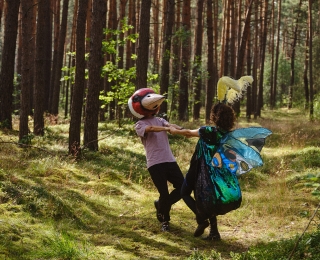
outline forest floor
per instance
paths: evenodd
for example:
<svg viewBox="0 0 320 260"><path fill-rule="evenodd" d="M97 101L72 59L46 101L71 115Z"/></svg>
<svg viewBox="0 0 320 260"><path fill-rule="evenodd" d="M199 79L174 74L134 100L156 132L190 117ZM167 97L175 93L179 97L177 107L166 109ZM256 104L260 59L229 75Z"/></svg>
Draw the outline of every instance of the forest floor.
<svg viewBox="0 0 320 260"><path fill-rule="evenodd" d="M116 123L108 122L99 124L99 151L95 153L84 150L80 161L67 155L69 125L66 120L56 125L47 125L44 137L33 137L31 146L23 147L17 145L18 138L17 123L12 131L0 130L0 259L159 259L191 259L196 253L216 255L216 259L234 259L235 255L244 253L254 246L299 236L317 229L317 222L320 218L319 213L311 220L319 203L318 186L312 184L312 178L320 174L320 139L319 122L310 122L304 113L296 109L263 111L262 117L255 120L239 117L238 127L261 126L270 129L273 133L267 140L261 154L265 165L239 177L243 198L240 208L217 218L222 241L203 241L209 230L200 238L193 237L196 224L194 215L181 200L171 208L171 232L161 232L159 223L156 218L153 202L159 196L146 169L143 147L133 128L133 122L126 122L119 128ZM170 136L170 145L184 174L186 173L197 139L189 139L177 136ZM175 122L187 128L196 128L205 123L199 122Z"/></svg>

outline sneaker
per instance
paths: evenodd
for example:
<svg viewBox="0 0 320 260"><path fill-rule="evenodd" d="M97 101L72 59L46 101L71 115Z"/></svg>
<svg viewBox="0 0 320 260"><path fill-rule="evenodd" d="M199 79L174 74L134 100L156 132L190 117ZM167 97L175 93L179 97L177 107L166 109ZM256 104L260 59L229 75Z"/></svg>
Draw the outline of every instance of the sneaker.
<svg viewBox="0 0 320 260"><path fill-rule="evenodd" d="M204 240L210 240L217 241L221 240L220 234L219 233L215 234L211 234L211 232L206 238L205 236Z"/></svg>
<svg viewBox="0 0 320 260"><path fill-rule="evenodd" d="M163 222L162 223L161 229L163 232L167 232L171 230L170 229L169 222L167 221Z"/></svg>
<svg viewBox="0 0 320 260"><path fill-rule="evenodd" d="M156 200L154 201L154 205L156 209L156 216L159 222L162 222L163 221L163 217L162 216L159 212L158 209L159 211L159 202L160 201Z"/></svg>
<svg viewBox="0 0 320 260"><path fill-rule="evenodd" d="M204 223L199 224L197 228L194 233L194 237L198 237L202 235L203 234L205 229L209 226L209 222L207 220L203 222Z"/></svg>

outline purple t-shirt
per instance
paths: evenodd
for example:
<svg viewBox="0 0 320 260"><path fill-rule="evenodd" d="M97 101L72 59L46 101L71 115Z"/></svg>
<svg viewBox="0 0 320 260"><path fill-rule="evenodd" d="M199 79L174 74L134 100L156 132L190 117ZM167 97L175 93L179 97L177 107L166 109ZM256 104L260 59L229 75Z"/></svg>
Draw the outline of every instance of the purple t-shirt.
<svg viewBox="0 0 320 260"><path fill-rule="evenodd" d="M135 125L135 129L143 144L146 152L147 168L148 168L156 164L167 162L175 162L176 160L171 151L168 139L167 131L155 132L151 132L145 133L146 126L167 126L170 124L162 118L157 117L147 118L139 120Z"/></svg>

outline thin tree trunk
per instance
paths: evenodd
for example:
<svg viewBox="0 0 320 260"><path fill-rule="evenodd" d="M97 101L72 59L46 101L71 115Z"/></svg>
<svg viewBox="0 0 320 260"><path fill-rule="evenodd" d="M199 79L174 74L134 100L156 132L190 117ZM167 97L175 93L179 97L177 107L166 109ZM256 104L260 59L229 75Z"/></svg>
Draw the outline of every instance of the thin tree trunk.
<svg viewBox="0 0 320 260"><path fill-rule="evenodd" d="M261 109L263 106L263 88L264 72L265 54L266 50L266 46L268 27L268 22L267 24L268 18L268 0L265 0L263 8L264 8L264 13L261 14L263 18L263 22L262 26L263 30L262 32L261 43L260 42L261 48L261 60L260 64L261 64L260 68L259 85L258 97L257 112L257 116L261 117Z"/></svg>
<svg viewBox="0 0 320 260"><path fill-rule="evenodd" d="M204 1L202 0L198 0L197 3L196 29L195 33L194 56L194 67L192 75L194 75L192 77L194 81L193 83L194 87L194 95L193 116L193 120L198 120L200 117L201 99L200 101L202 82L201 78L202 78L201 72L202 70L202 53L203 31L203 26L202 22L203 12L203 7Z"/></svg>
<svg viewBox="0 0 320 260"><path fill-rule="evenodd" d="M191 48L190 43L190 36L188 36L190 31L191 16L190 7L190 0L184 0L183 3L183 10L182 19L183 29L186 36L184 38L182 42L181 51L181 62L180 79L179 96L178 119L182 121L188 121L189 117L188 112L189 92L188 94L189 83L189 79L190 57L190 52Z"/></svg>
<svg viewBox="0 0 320 260"><path fill-rule="evenodd" d="M272 1L272 5L271 20L272 25L271 26L270 42L271 46L271 60L270 79L270 95L269 104L271 109L273 109L272 105L273 103L273 101L271 101L275 98L274 96L273 89L274 65L274 61L275 39L275 5L274 1Z"/></svg>
<svg viewBox="0 0 320 260"><path fill-rule="evenodd" d="M208 54L207 63L208 78L206 86L205 112L205 122L208 123L210 122L210 118L211 108L213 104L213 99L215 95L216 91L216 84L217 80L216 73L216 66L214 58L214 47L213 26L213 21L212 14L213 16L212 0L207 0L207 30L208 46L207 50Z"/></svg>
<svg viewBox="0 0 320 260"><path fill-rule="evenodd" d="M53 95L54 87L54 83L57 67L57 60L58 46L60 30L60 1L52 1L53 10L54 16L54 29L53 58L52 66L50 83L49 92L49 96L48 107L49 111L51 110Z"/></svg>
<svg viewBox="0 0 320 260"><path fill-rule="evenodd" d="M59 111L59 103L60 89L61 69L63 65L63 60L65 43L67 27L68 10L69 0L63 0L63 5L62 18L59 36L58 48L57 53L57 65L54 78L53 92L51 108L50 112L54 115L58 115Z"/></svg>
<svg viewBox="0 0 320 260"><path fill-rule="evenodd" d="M312 0L308 0L308 16L309 36L309 81L310 85L309 89L310 89L309 109L309 116L310 120L313 120L314 118L313 96L313 72L312 65L313 67L312 59L313 61L313 43L312 38L313 34L312 25Z"/></svg>
<svg viewBox="0 0 320 260"><path fill-rule="evenodd" d="M287 108L290 109L292 108L293 90L293 89L295 82L295 67L296 51L298 28L300 14L301 10L302 0L300 0L298 10L296 11L298 11L294 29L292 42L291 47L291 57L290 70L291 72L290 77L290 81L288 97L288 101Z"/></svg>
<svg viewBox="0 0 320 260"><path fill-rule="evenodd" d="M308 83L309 85L308 79L308 75L309 57L309 50L308 52L309 44L309 31L308 31L306 36L306 40L305 47L306 45L305 51L305 55L304 70L304 74L303 78L304 82L305 98L305 109L308 109L309 107L309 88Z"/></svg>
<svg viewBox="0 0 320 260"><path fill-rule="evenodd" d="M166 9L167 7L165 18L166 16L165 25L165 30L163 52L160 77L160 93L162 94L166 94L168 93L169 85L169 79L170 75L169 70L170 66L171 50L171 45L172 31L174 22L175 8L175 4L174 0L168 0L166 5ZM160 109L160 113L161 113L165 114L165 118L167 118L167 102L165 102L161 105Z"/></svg>
<svg viewBox="0 0 320 260"><path fill-rule="evenodd" d="M272 100L272 104L271 107L274 108L276 103L277 97L277 79L279 62L279 58L280 40L280 32L281 16L281 12L282 0L278 0L278 13L277 20L278 28L277 26L276 47L275 65L273 82L272 87L273 85L272 94L273 92L272 96L275 98Z"/></svg>
<svg viewBox="0 0 320 260"><path fill-rule="evenodd" d="M154 32L153 39L154 44L153 57L153 72L154 74L158 74L159 72L159 63L160 65L159 58L159 39L160 41L159 32L159 8L160 8L159 4L159 0L155 0L155 3L152 9L153 11L153 34ZM165 19L163 20L167 20L166 15L164 15ZM169 1L169 0L167 2L167 6ZM166 28L165 25L164 28ZM166 104L166 103L167 102L163 103Z"/></svg>

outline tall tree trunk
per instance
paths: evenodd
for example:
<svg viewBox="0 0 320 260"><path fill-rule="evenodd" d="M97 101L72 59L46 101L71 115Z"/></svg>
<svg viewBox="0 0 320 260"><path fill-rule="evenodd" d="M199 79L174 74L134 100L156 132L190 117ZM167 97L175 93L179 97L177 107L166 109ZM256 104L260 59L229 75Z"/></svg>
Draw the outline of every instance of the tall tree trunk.
<svg viewBox="0 0 320 260"><path fill-rule="evenodd" d="M29 135L28 119L30 108L30 91L31 87L30 82L30 68L33 64L30 64L30 50L29 45L31 44L31 40L33 36L32 33L32 26L33 12L33 0L21 0L21 21L22 29L21 33L22 37L22 54L21 83L20 106L19 134L19 142L30 142L25 138Z"/></svg>
<svg viewBox="0 0 320 260"><path fill-rule="evenodd" d="M131 66L132 68L133 64L131 56L133 54L132 51L132 46L134 43L130 41L127 41L126 44L126 59L125 68L128 70ZM129 0L129 5L128 10L129 8L128 19L128 24L132 26L134 26L135 22L134 23L135 12L134 14L135 6L134 8L135 2L134 0ZM133 28L128 30L127 34L130 35L135 33L135 28Z"/></svg>
<svg viewBox="0 0 320 260"><path fill-rule="evenodd" d="M251 38L251 32L249 29L248 36L247 44L246 48L247 58L246 57L247 63L247 75L249 75L253 74L253 71L251 70L252 60L252 46L250 38ZM252 98L252 85L248 86L246 93L246 99L247 97L246 104L246 118L249 119L251 118L252 113L253 109Z"/></svg>
<svg viewBox="0 0 320 260"><path fill-rule="evenodd" d="M73 80L68 79L70 80L64 82L66 91L65 96L65 105L64 110L65 112L64 115L66 119L68 117L68 113L71 113L72 96L73 90ZM73 53L76 51L75 48L76 42L75 44L76 38L76 30L77 16L79 0L75 0L74 5L74 11L73 16L72 29L70 39L69 52ZM68 63L65 65L69 67L67 73L65 73L68 78L70 78L70 72L72 67L75 67L75 60L72 55L65 54L67 58L68 55ZM69 91L70 93L70 107L69 104Z"/></svg>
<svg viewBox="0 0 320 260"><path fill-rule="evenodd" d="M228 64L229 63L230 64L229 69L230 72L229 73L230 76L235 77L236 69L236 49L238 41L237 36L237 29L238 29L236 16L235 13L235 1L231 1L230 4L230 48L230 56Z"/></svg>
<svg viewBox="0 0 320 260"><path fill-rule="evenodd" d="M36 39L36 47L35 76L36 74L35 80L34 103L34 135L44 135L44 104L46 80L46 66L45 68L47 58L46 55L48 54L47 49L47 20L47 15L50 10L50 0L45 0L38 3L38 9L37 30Z"/></svg>
<svg viewBox="0 0 320 260"><path fill-rule="evenodd" d="M51 111L52 102L53 98L54 84L57 67L57 60L58 48L60 29L60 1L51 1L53 9L54 17L53 22L54 20L54 27L53 52L53 56L52 61L53 59L52 65L51 76L49 88L49 93L48 110Z"/></svg>
<svg viewBox="0 0 320 260"><path fill-rule="evenodd" d="M160 80L160 93L162 94L166 94L168 93L169 85L169 79L170 75L169 71L170 65L171 51L171 47L172 31L174 22L175 8L175 4L174 0L168 0L166 6L167 9L165 13L165 30L163 48L163 54L161 67ZM167 102L165 102L161 105L160 109L160 113L161 113L165 114L165 118L167 118L167 112L168 106Z"/></svg>
<svg viewBox="0 0 320 260"><path fill-rule="evenodd" d="M203 14L203 8L204 0L197 0L197 5L196 28L195 34L194 55L194 67L192 75L193 80L196 80L193 82L194 88L194 95L193 116L193 120L197 120L200 118L201 98L200 100L201 95L202 79L201 81L202 75L201 76L202 71L202 53L203 31L203 24L202 20Z"/></svg>
<svg viewBox="0 0 320 260"><path fill-rule="evenodd" d="M14 88L13 84L14 74L14 64L16 44L18 25L18 16L19 10L20 0L13 1L7 0L7 10L5 19L4 30L4 39L2 53L0 79L0 126L12 129L12 110L13 92Z"/></svg>
<svg viewBox="0 0 320 260"><path fill-rule="evenodd" d="M63 7L61 25L60 29L58 46L57 55L57 68L55 72L53 90L52 103L50 112L54 115L58 115L59 111L59 104L60 88L60 84L61 74L62 76L61 68L63 67L63 63L64 49L66 36L68 12L69 0L63 0Z"/></svg>
<svg viewBox="0 0 320 260"><path fill-rule="evenodd" d="M282 4L282 0L278 0L278 11L277 20L278 28L277 26L276 46L275 65L274 72L273 85L272 83L273 88L272 91L272 95L274 98L272 101L271 109L272 108L274 108L276 104L277 96L277 79L279 62L280 36L280 29L281 19L281 15L282 7L281 9Z"/></svg>
<svg viewBox="0 0 320 260"><path fill-rule="evenodd" d="M106 0L93 0L93 7L91 31L90 44L89 72L88 90L86 100L85 120L84 131L84 143L86 147L93 151L98 151L98 126L99 104L99 96L100 86L102 81L101 74L101 65L103 61L102 48L102 41L104 37L103 32L103 23L100 21L106 20Z"/></svg>
<svg viewBox="0 0 320 260"><path fill-rule="evenodd" d="M182 42L181 51L181 62L180 79L179 96L178 119L182 121L188 121L189 117L188 113L188 109L189 95L188 91L189 85L189 79L190 57L190 52L191 48L190 43L190 36L189 36L191 24L190 18L191 20L190 0L184 0L183 4L182 23L184 32L184 38Z"/></svg>
<svg viewBox="0 0 320 260"><path fill-rule="evenodd" d="M160 40L159 33L159 8L160 8L159 4L159 0L155 0L155 3L152 9L153 19L153 40L154 44L153 57L153 72L154 74L158 74L159 72L159 63L160 65L159 58L159 52L160 54L159 47L159 38ZM165 13L164 17L165 19L163 20L167 20L166 15ZM168 0L166 6L168 5L169 0ZM165 25L164 28L166 28Z"/></svg>
<svg viewBox="0 0 320 260"><path fill-rule="evenodd" d="M238 49L237 60L236 79L238 79L243 75L244 71L245 58L247 43L250 39L249 40L250 32L251 14L253 2L253 0L251 0L247 7L242 34L240 38L241 39L239 48Z"/></svg>
<svg viewBox="0 0 320 260"><path fill-rule="evenodd" d="M259 37L256 32L253 36L254 37L253 50L253 79L255 79L252 84L252 107L255 120L257 117L257 85L258 87L257 81L258 75L259 57L260 49L258 45L259 43L258 39ZM255 2L254 19L255 22L254 26L254 30L259 33L258 15L259 7L258 2Z"/></svg>
<svg viewBox="0 0 320 260"><path fill-rule="evenodd" d="M225 20L225 32L224 36L225 38L224 42L225 44L224 48L224 52L222 53L224 62L223 71L223 75L230 75L230 65L229 61L230 53L230 47L231 41L230 37L231 17L230 10L231 12L231 5L233 1L229 0L226 0L226 8L225 15L226 13Z"/></svg>
<svg viewBox="0 0 320 260"><path fill-rule="evenodd" d="M274 61L275 43L275 3L276 2L272 1L271 22L271 28L270 39L269 39L271 46L271 59L270 78L270 96L269 103L270 109L273 109L272 105L274 97L273 89L274 65Z"/></svg>
<svg viewBox="0 0 320 260"><path fill-rule="evenodd" d="M83 104L83 100L86 80L85 79L85 70L86 66L85 55L85 41L86 23L88 4L88 0L80 0L78 8L76 24L76 66L75 83L72 95L71 116L69 132L69 153L77 156L80 151L80 145L81 123L81 116Z"/></svg>
<svg viewBox="0 0 320 260"><path fill-rule="evenodd" d="M207 33L208 43L207 54L208 52L207 64L208 78L206 86L205 110L205 121L207 124L210 122L210 118L211 108L213 104L213 99L216 93L216 85L217 81L216 70L216 65L214 57L214 52L215 48L214 47L213 26L213 21L212 14L213 16L212 0L207 0Z"/></svg>
<svg viewBox="0 0 320 260"><path fill-rule="evenodd" d="M149 53L150 23L150 16L151 0L142 0L141 3L140 17L139 34L139 39L137 51L136 70L136 88L138 89L147 87L147 82L148 60Z"/></svg>
<svg viewBox="0 0 320 260"><path fill-rule="evenodd" d="M308 76L309 58L309 49L308 51L309 45L309 31L308 31L306 36L305 51L304 71L303 80L304 80L304 84L305 100L305 109L308 109L309 107L309 88L308 84L309 84L308 80Z"/></svg>
<svg viewBox="0 0 320 260"><path fill-rule="evenodd" d="M265 59L266 45L267 40L268 24L268 0L264 0L264 5L263 7L264 13L261 12L261 13L263 20L262 28L263 28L260 46L261 46L261 55L260 62L261 66L260 67L259 86L258 95L257 112L257 116L261 117L261 109L263 106L263 90L264 70Z"/></svg>
<svg viewBox="0 0 320 260"><path fill-rule="evenodd" d="M313 95L314 93L313 86L313 67L312 69L313 63L312 64L313 56L313 43L312 38L313 34L312 25L312 0L308 0L308 15L309 43L309 80L310 88L309 86L310 91L309 108L309 116L310 120L313 120L314 118Z"/></svg>
<svg viewBox="0 0 320 260"><path fill-rule="evenodd" d="M116 0L112 0L110 1L109 2L109 11L108 24L108 28L112 29L113 30L117 30L118 24L117 19L118 17L117 2ZM116 102L117 101L113 100L109 103L109 120L114 120L116 115ZM115 83L107 81L105 85L105 92L112 91L113 91L112 87ZM107 54L106 57L107 60L113 62L111 63L116 64L116 59L115 54ZM116 40L116 36L115 35L109 36L111 35L107 35L107 40L112 40L112 37Z"/></svg>
<svg viewBox="0 0 320 260"><path fill-rule="evenodd" d="M291 72L290 77L290 81L288 97L288 101L287 108L290 109L292 108L293 90L293 89L295 82L295 61L296 57L295 52L296 54L296 49L298 33L298 27L300 15L301 10L302 0L300 0L299 5L297 12L297 16L294 29L291 47L292 48L291 51L290 60L291 58L290 66L290 70Z"/></svg>
<svg viewBox="0 0 320 260"><path fill-rule="evenodd" d="M170 114L168 118L169 120L172 112L177 110L178 96L177 84L179 80L180 67L181 45L181 39L177 34L177 33L180 29L181 23L181 3L179 0L176 4L174 31L174 35L172 39L172 49L173 59L171 65L172 76L172 80L171 81L173 86L172 88L170 110Z"/></svg>
<svg viewBox="0 0 320 260"><path fill-rule="evenodd" d="M240 44L238 48L237 58L236 67L235 78L238 79L243 76L244 68L247 43L249 40L250 31L251 15L253 0L251 0L248 5L247 8L245 17L243 30L240 39ZM233 105L234 110L238 116L239 114L240 116L240 101L236 101Z"/></svg>
<svg viewBox="0 0 320 260"><path fill-rule="evenodd" d="M45 68L44 69L45 85L44 92L45 90L44 103L44 111L49 111L49 107L50 89L51 69L52 59L52 29L53 11L51 3L49 5L49 14L46 19L46 45L45 50L46 48L45 60L44 64Z"/></svg>

